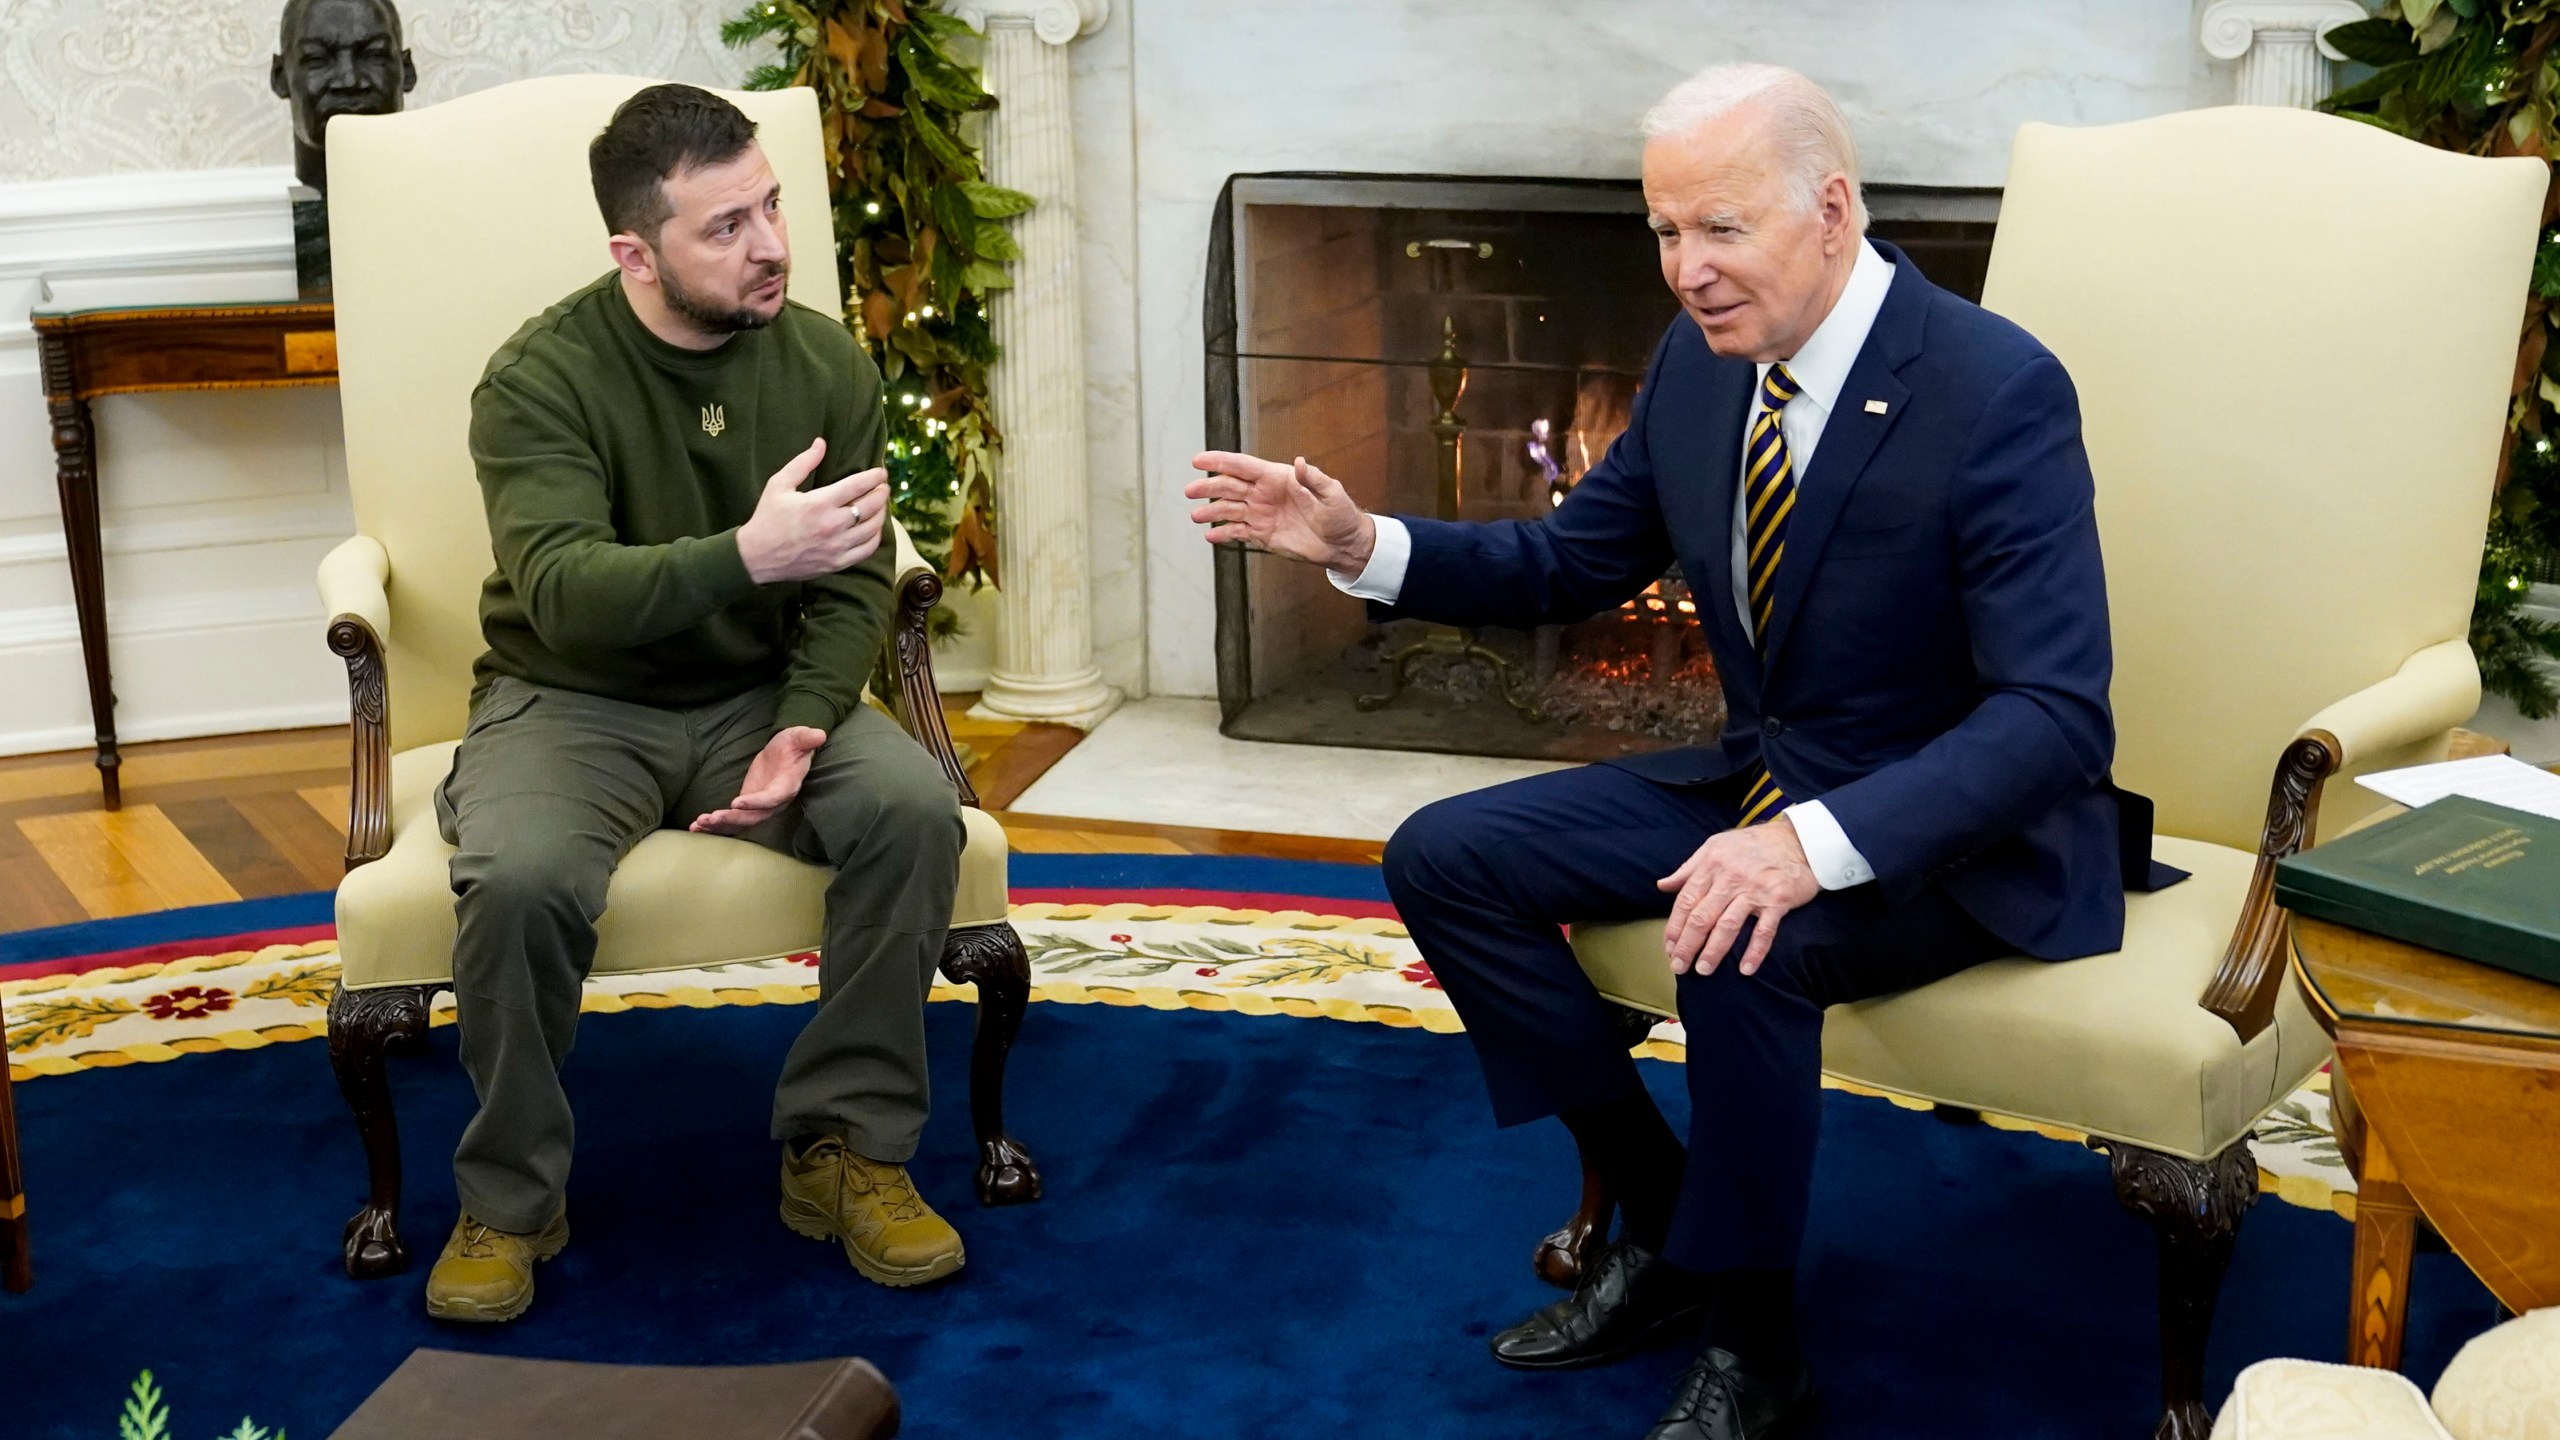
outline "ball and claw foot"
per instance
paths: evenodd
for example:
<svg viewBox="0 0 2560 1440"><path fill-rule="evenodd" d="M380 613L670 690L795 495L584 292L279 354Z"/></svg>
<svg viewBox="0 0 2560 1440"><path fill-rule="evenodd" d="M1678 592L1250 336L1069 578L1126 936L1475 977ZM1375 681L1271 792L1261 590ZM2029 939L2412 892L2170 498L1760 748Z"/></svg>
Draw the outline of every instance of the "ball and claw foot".
<svg viewBox="0 0 2560 1440"><path fill-rule="evenodd" d="M408 1267L408 1255L391 1214L369 1204L351 1217L344 1230L343 1251L345 1271L353 1279L374 1279L400 1273Z"/></svg>
<svg viewBox="0 0 2560 1440"><path fill-rule="evenodd" d="M981 1204L990 1207L1028 1203L1040 1199L1042 1191L1040 1178L1028 1152L1009 1135L981 1142L981 1163L976 1173L976 1185Z"/></svg>

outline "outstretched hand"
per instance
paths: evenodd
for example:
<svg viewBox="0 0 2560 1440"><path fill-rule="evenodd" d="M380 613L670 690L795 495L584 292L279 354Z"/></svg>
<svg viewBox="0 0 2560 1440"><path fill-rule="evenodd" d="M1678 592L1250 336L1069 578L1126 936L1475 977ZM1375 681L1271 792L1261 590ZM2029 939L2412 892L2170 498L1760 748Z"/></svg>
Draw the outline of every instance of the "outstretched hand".
<svg viewBox="0 0 2560 1440"><path fill-rule="evenodd" d="M1714 834L1676 870L1656 883L1659 889L1678 893L1665 930L1666 955L1673 973L1712 974L1734 946L1745 923L1756 921L1748 947L1739 960L1740 974L1753 975L1767 957L1785 915L1817 898L1821 889L1792 822L1783 816L1770 822Z"/></svg>
<svg viewBox="0 0 2560 1440"><path fill-rule="evenodd" d="M767 819L795 799L805 781L813 756L826 740L826 732L812 727L796 726L778 731L751 763L740 792L728 807L699 816L688 827L693 833L738 835Z"/></svg>
<svg viewBox="0 0 2560 1440"><path fill-rule="evenodd" d="M1322 565L1347 579L1356 579L1366 567L1374 546L1375 525L1338 482L1301 457L1288 465L1234 452L1208 451L1194 456L1192 468L1211 473L1186 485L1185 497L1202 503L1190 513L1194 522L1207 526L1206 539L1212 543L1240 542L1271 553Z"/></svg>

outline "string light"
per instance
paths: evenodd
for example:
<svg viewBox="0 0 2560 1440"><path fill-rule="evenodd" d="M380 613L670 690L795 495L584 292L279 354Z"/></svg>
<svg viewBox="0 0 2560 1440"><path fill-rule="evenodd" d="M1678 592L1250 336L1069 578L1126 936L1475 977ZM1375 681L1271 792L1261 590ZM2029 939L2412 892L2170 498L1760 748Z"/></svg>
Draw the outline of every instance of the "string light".
<svg viewBox="0 0 2560 1440"><path fill-rule="evenodd" d="M866 202L864 213L875 216L881 213L881 207L877 201Z"/></svg>

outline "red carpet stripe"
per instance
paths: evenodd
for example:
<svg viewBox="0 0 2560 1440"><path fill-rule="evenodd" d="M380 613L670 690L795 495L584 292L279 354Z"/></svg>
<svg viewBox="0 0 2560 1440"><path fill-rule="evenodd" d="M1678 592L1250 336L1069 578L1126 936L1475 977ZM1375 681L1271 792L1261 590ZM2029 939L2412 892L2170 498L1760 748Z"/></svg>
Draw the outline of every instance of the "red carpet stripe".
<svg viewBox="0 0 2560 1440"><path fill-rule="evenodd" d="M334 938L334 925L320 924L166 941L140 947L0 965L0 982L165 962L183 958L282 945L305 944Z"/></svg>

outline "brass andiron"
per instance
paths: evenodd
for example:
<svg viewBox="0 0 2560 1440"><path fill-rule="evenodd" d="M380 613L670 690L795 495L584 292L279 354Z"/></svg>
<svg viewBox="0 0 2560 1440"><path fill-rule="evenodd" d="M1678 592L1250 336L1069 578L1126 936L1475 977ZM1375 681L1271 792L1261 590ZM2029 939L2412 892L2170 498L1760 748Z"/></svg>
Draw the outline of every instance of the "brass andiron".
<svg viewBox="0 0 2560 1440"><path fill-rule="evenodd" d="M1540 703L1519 684L1515 668L1508 658L1482 644L1475 630L1432 625L1421 639L1381 659L1393 669L1385 693L1354 696L1355 707L1364 713L1379 710L1396 699L1408 685L1413 669L1425 658L1436 656L1478 661L1492 670L1501 699L1529 723L1543 723L1547 718Z"/></svg>
<svg viewBox="0 0 2560 1440"><path fill-rule="evenodd" d="M1429 383L1440 410L1431 427L1438 444L1437 499L1439 518L1459 520L1461 449L1465 426L1455 409L1467 386L1468 365L1457 349L1453 316L1444 315L1442 352L1428 367Z"/></svg>
<svg viewBox="0 0 2560 1440"><path fill-rule="evenodd" d="M1480 662L1492 670L1498 691L1505 703L1530 723L1543 723L1546 717L1536 698L1522 686L1511 660L1482 643L1476 630L1432 625L1419 640L1381 658L1390 671L1388 688L1381 694L1355 696L1354 704L1362 712L1373 712L1393 702L1405 690L1418 663L1435 656ZM1453 316L1444 316L1442 353L1428 366L1429 384L1441 411L1430 428L1438 443L1437 515L1444 520L1459 519L1461 448L1465 425L1455 410L1467 384L1468 366L1457 345Z"/></svg>

